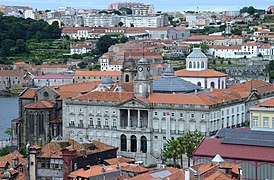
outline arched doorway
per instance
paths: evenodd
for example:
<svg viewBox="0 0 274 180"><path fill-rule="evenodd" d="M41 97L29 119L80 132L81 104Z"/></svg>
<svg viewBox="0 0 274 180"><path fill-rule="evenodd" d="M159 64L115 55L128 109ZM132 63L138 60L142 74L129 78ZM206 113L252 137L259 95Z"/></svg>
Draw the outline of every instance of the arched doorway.
<svg viewBox="0 0 274 180"><path fill-rule="evenodd" d="M129 75L127 73L125 76L125 82L129 82Z"/></svg>
<svg viewBox="0 0 274 180"><path fill-rule="evenodd" d="M122 134L121 137L121 151L127 151L127 139L126 135Z"/></svg>
<svg viewBox="0 0 274 180"><path fill-rule="evenodd" d="M215 88L215 83L213 82L211 82L210 85L211 88Z"/></svg>
<svg viewBox="0 0 274 180"><path fill-rule="evenodd" d="M132 135L131 138L131 152L137 152L137 139L135 135Z"/></svg>
<svg viewBox="0 0 274 180"><path fill-rule="evenodd" d="M201 86L201 82L198 82L197 85L200 86Z"/></svg>
<svg viewBox="0 0 274 180"><path fill-rule="evenodd" d="M144 136L142 136L141 139L141 152L146 153L147 153L147 138Z"/></svg>

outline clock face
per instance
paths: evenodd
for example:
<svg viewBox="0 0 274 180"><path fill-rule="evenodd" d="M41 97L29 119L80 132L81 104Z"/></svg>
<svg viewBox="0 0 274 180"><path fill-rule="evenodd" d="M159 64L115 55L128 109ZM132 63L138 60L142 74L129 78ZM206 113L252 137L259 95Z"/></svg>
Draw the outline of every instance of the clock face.
<svg viewBox="0 0 274 180"><path fill-rule="evenodd" d="M140 72L144 71L143 70L143 67L139 67L138 70Z"/></svg>
<svg viewBox="0 0 274 180"><path fill-rule="evenodd" d="M150 71L150 67L147 67L147 71Z"/></svg>

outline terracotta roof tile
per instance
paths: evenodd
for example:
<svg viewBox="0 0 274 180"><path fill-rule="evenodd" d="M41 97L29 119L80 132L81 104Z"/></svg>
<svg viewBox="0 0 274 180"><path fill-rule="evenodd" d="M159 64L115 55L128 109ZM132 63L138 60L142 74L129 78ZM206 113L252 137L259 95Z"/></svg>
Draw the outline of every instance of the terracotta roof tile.
<svg viewBox="0 0 274 180"><path fill-rule="evenodd" d="M213 70L209 69L208 69L200 71L189 71L185 69L181 70L179 70L175 72L175 75L181 77L225 77L229 75Z"/></svg>
<svg viewBox="0 0 274 180"><path fill-rule="evenodd" d="M255 107L274 107L274 98L267 100L261 103L256 105Z"/></svg>
<svg viewBox="0 0 274 180"><path fill-rule="evenodd" d="M123 157L119 157L117 158L108 159L104 160L109 164L112 165L126 162L127 163L132 163L136 160L132 159Z"/></svg>
<svg viewBox="0 0 274 180"><path fill-rule="evenodd" d="M105 101L125 101L130 99L133 98L134 95L133 92L116 92L106 91L108 92L100 91L93 91L95 92L91 92L78 97L76 99L94 100Z"/></svg>
<svg viewBox="0 0 274 180"><path fill-rule="evenodd" d="M33 99L35 96L35 92L36 94L37 89L32 88L28 88L26 89L20 94L20 98L28 98Z"/></svg>
<svg viewBox="0 0 274 180"><path fill-rule="evenodd" d="M120 71L76 71L74 76L99 76L97 77L109 76L113 77L114 76L121 76L122 74L122 72Z"/></svg>
<svg viewBox="0 0 274 180"><path fill-rule="evenodd" d="M139 165L135 164L131 164L129 165L124 167L123 170L123 171L136 173L141 174L149 171L149 169L147 168L145 168Z"/></svg>
<svg viewBox="0 0 274 180"><path fill-rule="evenodd" d="M54 106L54 104L53 103L46 100L42 100L37 102L36 102L26 105L25 108L30 109L46 109L53 108Z"/></svg>
<svg viewBox="0 0 274 180"><path fill-rule="evenodd" d="M69 174L69 177L77 177L86 178L88 179L90 177L97 176L103 174L102 168L103 169L105 170L105 173L109 173L117 171L119 171L116 167L118 166L116 165L111 165L107 166L103 165L98 165L96 166L89 166L89 168L88 170L82 169L84 168L75 171ZM127 163L119 163L121 164L117 164L121 167L127 166L129 164Z"/></svg>
<svg viewBox="0 0 274 180"><path fill-rule="evenodd" d="M21 70L0 70L0 76L22 76L23 78L24 72Z"/></svg>
<svg viewBox="0 0 274 180"><path fill-rule="evenodd" d="M5 156L1 157L0 158L0 162L8 162L9 164L9 166L7 167L11 168L12 166L13 158L18 157L19 163L18 161L18 165L23 164L21 165L26 165L27 161L22 157L24 156L17 151L15 151Z"/></svg>

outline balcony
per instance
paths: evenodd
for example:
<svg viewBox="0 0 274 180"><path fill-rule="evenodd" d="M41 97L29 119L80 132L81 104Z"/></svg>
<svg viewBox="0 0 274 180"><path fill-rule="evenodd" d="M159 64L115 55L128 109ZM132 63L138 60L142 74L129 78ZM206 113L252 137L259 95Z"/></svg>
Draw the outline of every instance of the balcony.
<svg viewBox="0 0 274 180"><path fill-rule="evenodd" d="M69 123L69 127L75 127L75 126L74 122L70 122L72 123Z"/></svg>
<svg viewBox="0 0 274 180"><path fill-rule="evenodd" d="M108 125L104 125L103 128L105 129L109 129L109 126Z"/></svg>
<svg viewBox="0 0 274 180"><path fill-rule="evenodd" d="M78 128L84 128L84 124L78 124Z"/></svg>

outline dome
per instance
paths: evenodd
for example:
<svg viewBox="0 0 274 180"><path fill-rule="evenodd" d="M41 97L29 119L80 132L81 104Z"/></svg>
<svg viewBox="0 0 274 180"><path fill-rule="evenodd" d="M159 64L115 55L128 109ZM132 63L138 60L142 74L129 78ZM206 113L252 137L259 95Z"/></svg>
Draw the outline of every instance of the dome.
<svg viewBox="0 0 274 180"><path fill-rule="evenodd" d="M169 67L165 69L163 75L166 76L174 76L175 71L174 70L172 67Z"/></svg>
<svg viewBox="0 0 274 180"><path fill-rule="evenodd" d="M112 77L104 77L102 80L102 84L114 84L114 81L110 78Z"/></svg>
<svg viewBox="0 0 274 180"><path fill-rule="evenodd" d="M145 58L141 58L138 63L149 63L147 59Z"/></svg>
<svg viewBox="0 0 274 180"><path fill-rule="evenodd" d="M207 57L201 50L201 48L193 48L192 54L191 52L187 57L188 58L207 58Z"/></svg>

